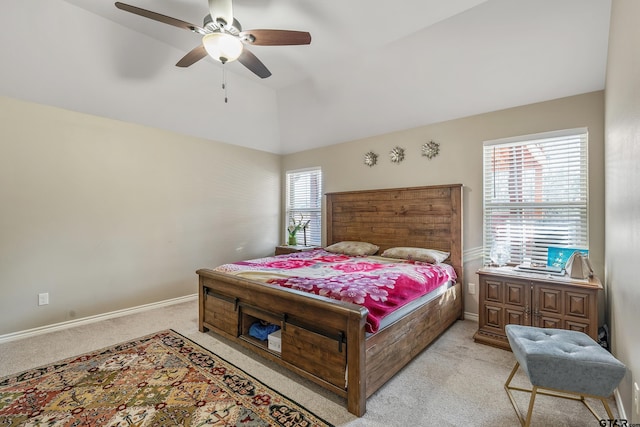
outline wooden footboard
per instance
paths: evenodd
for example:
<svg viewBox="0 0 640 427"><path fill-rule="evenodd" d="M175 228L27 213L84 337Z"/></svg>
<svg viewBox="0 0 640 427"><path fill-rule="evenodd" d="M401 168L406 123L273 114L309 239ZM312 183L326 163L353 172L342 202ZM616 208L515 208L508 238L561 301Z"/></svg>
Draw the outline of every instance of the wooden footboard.
<svg viewBox="0 0 640 427"><path fill-rule="evenodd" d="M236 277L201 268L197 273L199 277L199 328L201 332L210 330L238 343L347 399L348 411L359 416L364 415L366 398L365 363L365 326L367 309L357 305L331 300L327 298ZM280 325L282 332L282 348L280 353L270 350L267 344L248 335L249 328L257 319Z"/></svg>

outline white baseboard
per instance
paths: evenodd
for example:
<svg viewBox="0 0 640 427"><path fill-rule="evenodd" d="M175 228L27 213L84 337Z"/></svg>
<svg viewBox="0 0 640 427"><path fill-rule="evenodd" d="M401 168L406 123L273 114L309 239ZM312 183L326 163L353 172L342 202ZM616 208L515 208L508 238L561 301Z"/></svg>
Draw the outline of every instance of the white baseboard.
<svg viewBox="0 0 640 427"><path fill-rule="evenodd" d="M465 320L469 320L477 322L479 321L479 315L475 313L465 312L464 314L464 318Z"/></svg>
<svg viewBox="0 0 640 427"><path fill-rule="evenodd" d="M6 342L25 338L51 332L100 321L137 313L189 301L196 300L199 294L193 294L185 296L156 302L96 315L53 324L3 335L0 335L0 344Z"/></svg>
<svg viewBox="0 0 640 427"><path fill-rule="evenodd" d="M617 387L614 391L614 397L618 411L618 416L617 418L621 420L623 419L627 420L626 414L618 388Z"/></svg>

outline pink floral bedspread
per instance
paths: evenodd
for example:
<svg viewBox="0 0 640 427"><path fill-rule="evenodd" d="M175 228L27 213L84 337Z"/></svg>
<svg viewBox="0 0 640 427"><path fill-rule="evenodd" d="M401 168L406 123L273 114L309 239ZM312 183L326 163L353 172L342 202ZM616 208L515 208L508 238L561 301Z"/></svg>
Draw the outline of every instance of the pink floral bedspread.
<svg viewBox="0 0 640 427"><path fill-rule="evenodd" d="M456 275L453 267L447 264L433 264L377 257L355 257L331 253L320 249L310 251L251 260L222 265L214 270L293 289L361 305L369 310L365 329L372 334L378 330L382 319L396 309L433 290L450 280L455 281Z"/></svg>

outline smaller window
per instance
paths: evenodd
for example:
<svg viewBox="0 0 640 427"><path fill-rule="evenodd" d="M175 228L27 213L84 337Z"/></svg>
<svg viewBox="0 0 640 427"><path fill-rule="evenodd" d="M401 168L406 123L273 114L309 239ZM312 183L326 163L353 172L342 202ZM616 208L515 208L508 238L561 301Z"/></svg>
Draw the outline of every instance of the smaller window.
<svg viewBox="0 0 640 427"><path fill-rule="evenodd" d="M297 235L297 241L299 245L320 246L321 242L322 218L321 206L322 202L322 173L320 168L313 168L304 170L288 171L286 174L286 202L285 229L285 240L288 235L286 230L292 220L298 221L302 219L303 222L310 221L305 230L300 230Z"/></svg>

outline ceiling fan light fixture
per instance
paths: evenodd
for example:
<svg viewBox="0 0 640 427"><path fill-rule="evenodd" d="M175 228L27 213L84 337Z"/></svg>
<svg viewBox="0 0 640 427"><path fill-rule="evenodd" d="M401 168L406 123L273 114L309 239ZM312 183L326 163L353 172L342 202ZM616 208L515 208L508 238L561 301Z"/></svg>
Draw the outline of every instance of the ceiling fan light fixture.
<svg viewBox="0 0 640 427"><path fill-rule="evenodd" d="M308 32L289 30L267 29L258 29L243 31L241 25L233 15L232 0L208 0L210 12L204 18L202 27L190 23L185 21L117 1L115 5L118 9L166 24L198 33L202 36L202 42L186 54L175 65L179 67L188 67L208 56L222 63L237 60L245 67L259 77L264 79L271 76L271 71L244 45L273 46L298 45L307 45L311 43L311 36Z"/></svg>
<svg viewBox="0 0 640 427"><path fill-rule="evenodd" d="M242 42L236 36L222 32L213 32L204 36L202 42L208 54L215 59L223 63L234 61L242 54L243 48Z"/></svg>

